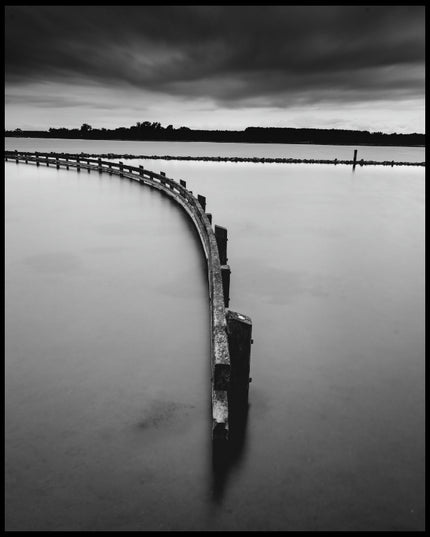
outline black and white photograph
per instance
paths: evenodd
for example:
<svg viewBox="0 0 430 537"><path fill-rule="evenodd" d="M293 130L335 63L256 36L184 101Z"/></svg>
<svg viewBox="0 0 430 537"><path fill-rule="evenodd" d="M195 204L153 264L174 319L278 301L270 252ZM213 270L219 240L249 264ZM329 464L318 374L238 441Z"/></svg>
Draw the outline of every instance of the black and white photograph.
<svg viewBox="0 0 430 537"><path fill-rule="evenodd" d="M5 10L5 385L5 532L239 531L316 532L425 531L425 5L6 5Z"/></svg>

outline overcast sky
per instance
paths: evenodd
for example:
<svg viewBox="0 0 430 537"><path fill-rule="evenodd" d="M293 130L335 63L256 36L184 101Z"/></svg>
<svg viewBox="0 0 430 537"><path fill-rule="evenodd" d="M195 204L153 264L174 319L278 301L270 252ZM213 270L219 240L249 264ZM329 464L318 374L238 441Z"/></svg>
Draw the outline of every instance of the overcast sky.
<svg viewBox="0 0 430 537"><path fill-rule="evenodd" d="M6 129L45 129L52 127L78 127L85 122L99 128L129 127L139 121L158 121L164 126L216 129L242 129L248 126L342 128L389 132L424 132L424 62L425 16L423 6L382 6L378 7L328 6L221 6L161 7L139 6L7 6L5 23Z"/></svg>

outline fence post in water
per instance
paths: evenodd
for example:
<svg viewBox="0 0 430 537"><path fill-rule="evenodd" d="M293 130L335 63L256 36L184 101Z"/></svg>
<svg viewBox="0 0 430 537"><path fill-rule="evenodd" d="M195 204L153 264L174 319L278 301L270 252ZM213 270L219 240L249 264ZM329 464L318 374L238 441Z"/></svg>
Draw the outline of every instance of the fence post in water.
<svg viewBox="0 0 430 537"><path fill-rule="evenodd" d="M47 154L46 157L46 166L49 167L49 158Z"/></svg>
<svg viewBox="0 0 430 537"><path fill-rule="evenodd" d="M224 300L224 305L227 309L229 306L229 301L230 277L231 271L229 265L221 265L221 271L222 281Z"/></svg>
<svg viewBox="0 0 430 537"><path fill-rule="evenodd" d="M18 156L18 152L19 151L15 150L15 159L17 164L19 161Z"/></svg>
<svg viewBox="0 0 430 537"><path fill-rule="evenodd" d="M77 172L80 172L80 157L78 156L76 157L77 167Z"/></svg>
<svg viewBox="0 0 430 537"><path fill-rule="evenodd" d="M69 170L69 161L68 156L65 157L66 163L66 169Z"/></svg>
<svg viewBox="0 0 430 537"><path fill-rule="evenodd" d="M250 318L244 315L231 311L227 311L226 315L228 339L231 367L231 374L229 396L229 401L233 400L237 402L247 402L248 398L249 386L250 379L249 375L250 371L250 355L252 339L251 340L252 330L252 322Z"/></svg>
<svg viewBox="0 0 430 537"><path fill-rule="evenodd" d="M214 228L215 236L218 247L220 261L220 265L227 265L227 229L223 227L215 225Z"/></svg>
<svg viewBox="0 0 430 537"><path fill-rule="evenodd" d="M56 160L56 168L58 169L60 168L59 159L57 155Z"/></svg>
<svg viewBox="0 0 430 537"><path fill-rule="evenodd" d="M123 177L123 162L120 161L119 163L120 167L120 177Z"/></svg>
<svg viewBox="0 0 430 537"><path fill-rule="evenodd" d="M98 161L98 172L100 173L102 172L102 168L101 159L99 156Z"/></svg>
<svg viewBox="0 0 430 537"><path fill-rule="evenodd" d="M197 198L203 210L204 212L206 208L206 200L205 196L198 194Z"/></svg>
<svg viewBox="0 0 430 537"><path fill-rule="evenodd" d="M139 175L142 176L143 176L144 169L143 165L139 165Z"/></svg>
<svg viewBox="0 0 430 537"><path fill-rule="evenodd" d="M357 149L355 149L354 152L353 165L353 169L355 169L357 160Z"/></svg>

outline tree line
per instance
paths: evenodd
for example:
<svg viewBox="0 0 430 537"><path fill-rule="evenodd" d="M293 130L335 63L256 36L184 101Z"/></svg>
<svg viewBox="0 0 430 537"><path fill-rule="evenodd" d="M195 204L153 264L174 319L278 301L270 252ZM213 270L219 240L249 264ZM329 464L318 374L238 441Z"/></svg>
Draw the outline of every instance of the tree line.
<svg viewBox="0 0 430 537"><path fill-rule="evenodd" d="M206 130L192 129L182 126L176 129L171 125L164 127L158 122L143 121L129 127L120 127L113 129L97 129L86 123L79 128L51 128L47 131L39 131L16 129L12 131L5 131L5 136L52 138L68 138L114 140L158 141L192 141L254 143L299 143L341 145L382 145L405 146L425 146L425 134L414 133L410 134L374 132L342 129L248 127L244 130Z"/></svg>

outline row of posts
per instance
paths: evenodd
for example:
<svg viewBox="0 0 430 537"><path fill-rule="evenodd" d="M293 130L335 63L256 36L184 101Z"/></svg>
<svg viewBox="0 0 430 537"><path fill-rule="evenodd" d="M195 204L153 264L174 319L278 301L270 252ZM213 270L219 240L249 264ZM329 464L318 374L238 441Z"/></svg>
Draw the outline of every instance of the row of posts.
<svg viewBox="0 0 430 537"><path fill-rule="evenodd" d="M247 316L227 309L226 314L227 335L230 359L230 380L227 392L228 396L229 418L234 414L242 415L247 407L248 403L249 384L251 380L250 375L250 361L252 338L252 320ZM226 228L218 225L214 225L214 232L218 249L221 272L225 309L229 307L230 297L230 278L231 272L227 255L228 232ZM206 212L206 197L198 194L197 200L202 210L206 215L212 225L212 214ZM221 429L221 435L218 439L216 429L214 433L214 440L224 440L223 429ZM186 181L178 180L182 187L186 188ZM234 434L234 430L230 430L230 434ZM161 177L166 175L160 172Z"/></svg>

